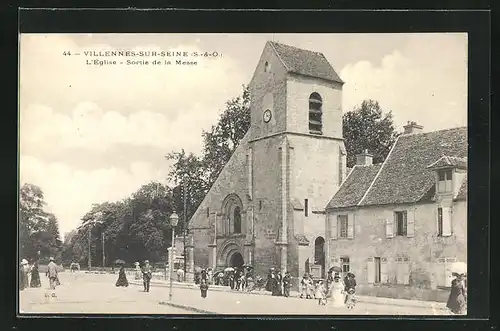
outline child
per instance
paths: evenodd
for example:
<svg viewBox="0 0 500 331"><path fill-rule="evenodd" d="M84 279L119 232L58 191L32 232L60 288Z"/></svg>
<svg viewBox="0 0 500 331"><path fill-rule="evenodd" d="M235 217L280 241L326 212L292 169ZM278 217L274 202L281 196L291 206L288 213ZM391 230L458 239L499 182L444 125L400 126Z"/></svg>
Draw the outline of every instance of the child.
<svg viewBox="0 0 500 331"><path fill-rule="evenodd" d="M326 305L326 289L324 284L323 281L319 281L318 285L317 286L315 296L318 300L318 305Z"/></svg>

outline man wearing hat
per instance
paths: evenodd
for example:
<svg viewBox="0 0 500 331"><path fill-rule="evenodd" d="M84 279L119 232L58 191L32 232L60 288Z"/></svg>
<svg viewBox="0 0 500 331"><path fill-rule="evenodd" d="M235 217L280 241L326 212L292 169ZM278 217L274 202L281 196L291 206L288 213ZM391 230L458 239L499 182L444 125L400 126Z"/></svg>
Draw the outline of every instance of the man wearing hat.
<svg viewBox="0 0 500 331"><path fill-rule="evenodd" d="M50 261L48 265L46 275L49 279L50 288L53 290L55 289L58 279L57 265L55 263L55 259L52 257L50 257Z"/></svg>
<svg viewBox="0 0 500 331"><path fill-rule="evenodd" d="M150 285L150 281L152 277L152 269L150 265L148 260L145 260L145 263L142 269L143 278L144 292L149 292Z"/></svg>
<svg viewBox="0 0 500 331"><path fill-rule="evenodd" d="M291 280L291 276L289 271L286 271L284 276L283 279L283 290L285 298L290 296Z"/></svg>

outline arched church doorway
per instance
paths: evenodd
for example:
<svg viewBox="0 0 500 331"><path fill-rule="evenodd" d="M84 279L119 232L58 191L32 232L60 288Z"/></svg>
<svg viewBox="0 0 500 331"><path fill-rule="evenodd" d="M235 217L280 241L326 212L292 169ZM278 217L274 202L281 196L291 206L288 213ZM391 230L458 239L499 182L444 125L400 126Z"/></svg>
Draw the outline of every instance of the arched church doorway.
<svg viewBox="0 0 500 331"><path fill-rule="evenodd" d="M321 267L321 277L325 279L325 257L324 246L325 242L324 238L320 236L315 239L315 253L314 255L315 259L314 264L316 265L320 265Z"/></svg>
<svg viewBox="0 0 500 331"><path fill-rule="evenodd" d="M229 266L232 267L241 267L244 265L244 261L243 256L238 252L236 252L232 254L229 261Z"/></svg>

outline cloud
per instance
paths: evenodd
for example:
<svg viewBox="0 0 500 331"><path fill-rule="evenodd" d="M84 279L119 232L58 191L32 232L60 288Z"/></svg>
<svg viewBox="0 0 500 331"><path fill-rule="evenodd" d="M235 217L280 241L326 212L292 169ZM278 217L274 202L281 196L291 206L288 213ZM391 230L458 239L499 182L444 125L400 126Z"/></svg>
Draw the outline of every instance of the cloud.
<svg viewBox="0 0 500 331"><path fill-rule="evenodd" d="M125 168L114 167L97 169L90 171L83 171L70 167L63 163L48 163L31 156L21 156L20 163L20 177L21 185L28 182L39 186L43 189L48 209L58 217L60 224L61 232L65 233L78 226L81 217L90 210L92 204L107 201L115 201L126 197L137 190L140 186L149 182L167 176L161 169L154 169L148 162L136 161L128 163Z"/></svg>
<svg viewBox="0 0 500 331"><path fill-rule="evenodd" d="M413 58L416 55L403 55L401 51L396 50L384 57L379 66L367 61L362 61L345 66L340 74L345 83L343 93L343 102L345 112L351 110L365 99L373 99L378 101L384 110L392 110L396 126L400 129L408 121L415 121L423 125L425 130L429 131L467 125L467 68L464 64L464 57L456 56L447 62L451 62L444 71L436 66L442 65L443 61L431 61L423 65ZM466 59L466 48L464 53Z"/></svg>
<svg viewBox="0 0 500 331"><path fill-rule="evenodd" d="M21 114L20 123L20 144L21 154L31 154L35 151L48 153L58 151L75 149L105 151L116 145L123 144L134 146L150 146L163 148L165 153L177 149L181 146L187 150L196 153L200 151L202 142L201 137L201 131L217 121L218 112L206 112L199 106L193 106L189 112L180 113L175 120L169 120L164 114L145 110L123 115L115 111L104 111L95 104L90 102L82 102L73 111L67 114L58 113L48 106L33 104L29 105Z"/></svg>

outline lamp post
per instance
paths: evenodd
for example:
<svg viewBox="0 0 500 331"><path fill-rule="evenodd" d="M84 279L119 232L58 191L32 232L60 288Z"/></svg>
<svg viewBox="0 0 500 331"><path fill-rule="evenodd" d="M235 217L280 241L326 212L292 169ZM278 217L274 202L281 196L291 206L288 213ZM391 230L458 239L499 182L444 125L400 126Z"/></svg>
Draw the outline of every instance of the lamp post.
<svg viewBox="0 0 500 331"><path fill-rule="evenodd" d="M169 296L169 301L173 300L172 299L173 278L174 251L175 243L175 227L177 226L178 220L179 219L178 215L174 212L170 217L170 224L172 228L172 246L170 255L169 268L170 277Z"/></svg>

